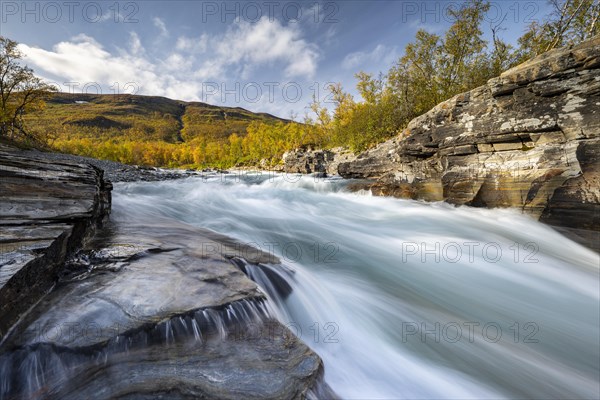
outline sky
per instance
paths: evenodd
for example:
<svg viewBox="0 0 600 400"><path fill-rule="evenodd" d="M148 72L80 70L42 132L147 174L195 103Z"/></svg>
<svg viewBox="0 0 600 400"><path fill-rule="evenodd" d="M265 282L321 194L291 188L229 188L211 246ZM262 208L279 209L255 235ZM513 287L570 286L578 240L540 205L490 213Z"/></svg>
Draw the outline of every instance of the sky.
<svg viewBox="0 0 600 400"><path fill-rule="evenodd" d="M326 105L330 102L326 89L329 84L339 82L357 98L354 74L360 70L375 74L388 71L420 28L442 35L449 24L446 9L458 3L449 1L359 0L329 1L171 1L161 0L139 1L0 1L0 34L18 42L26 63L37 75L54 84L62 91L73 93L128 93L163 96L175 99L246 108L252 111L272 113L280 117L302 119L309 111L308 106L314 96ZM483 25L485 30L506 15L502 37L513 44L531 21L542 18L548 11L546 1L518 1L494 1Z"/></svg>

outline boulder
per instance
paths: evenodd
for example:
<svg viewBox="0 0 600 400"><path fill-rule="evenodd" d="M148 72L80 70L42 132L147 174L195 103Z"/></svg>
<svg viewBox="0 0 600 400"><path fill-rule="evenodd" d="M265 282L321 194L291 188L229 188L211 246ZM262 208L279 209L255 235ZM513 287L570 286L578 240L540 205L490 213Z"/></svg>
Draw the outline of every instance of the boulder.
<svg viewBox="0 0 600 400"><path fill-rule="evenodd" d="M329 176L338 175L338 168L339 164L353 160L357 157L349 150L342 148L335 148L328 150L315 150L307 148L305 149L297 149L293 151L287 152L283 155L283 163L284 161L283 171L287 173L292 173L311 174L315 173L320 174L325 174Z"/></svg>

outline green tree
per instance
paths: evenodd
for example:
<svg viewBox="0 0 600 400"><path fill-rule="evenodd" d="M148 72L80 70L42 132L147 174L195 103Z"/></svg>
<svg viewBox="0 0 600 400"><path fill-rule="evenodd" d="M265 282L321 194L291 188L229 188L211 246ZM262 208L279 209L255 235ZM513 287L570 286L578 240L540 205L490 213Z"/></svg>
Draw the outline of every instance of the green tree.
<svg viewBox="0 0 600 400"><path fill-rule="evenodd" d="M34 75L33 70L19 63L23 55L19 50L17 42L4 37L0 36L0 136L13 138L18 135L30 137L25 128L23 117L25 113L43 108L44 104L44 98L51 92L57 89L45 83L39 78Z"/></svg>
<svg viewBox="0 0 600 400"><path fill-rule="evenodd" d="M448 13L453 22L443 39L439 67L436 72L441 83L441 88L442 97L447 98L461 92L485 83L487 77L481 76L479 67L485 62L486 41L482 37L481 24L491 5L485 0L469 0L456 9L449 7Z"/></svg>
<svg viewBox="0 0 600 400"><path fill-rule="evenodd" d="M600 2L596 0L547 0L553 11L541 22L533 22L523 36L519 40L521 59L526 60L555 48L579 43L600 33L599 25L600 9Z"/></svg>
<svg viewBox="0 0 600 400"><path fill-rule="evenodd" d="M416 35L414 42L407 45L405 51L405 55L401 57L391 75L395 78L400 79L400 82L392 81L391 85L396 87L401 90L406 90L406 94L405 98L411 106L411 114L420 114L425 112L444 99L444 94L442 88L441 76L439 74L439 70L442 59L442 51L441 38L437 35L428 33L424 30L419 30ZM402 77L398 71L402 71L407 74ZM402 85L406 85L404 89L401 89Z"/></svg>
<svg viewBox="0 0 600 400"><path fill-rule="evenodd" d="M423 30L418 30L414 42L407 45L404 55L389 73L390 85L393 91L412 106L408 107L407 114L412 116L422 114L437 104L457 94L471 89L485 83L492 76L489 67L489 55L487 51L487 42L483 39L481 25L490 6L489 2L482 0L469 0L456 7L450 7L447 14L453 22L443 37Z"/></svg>

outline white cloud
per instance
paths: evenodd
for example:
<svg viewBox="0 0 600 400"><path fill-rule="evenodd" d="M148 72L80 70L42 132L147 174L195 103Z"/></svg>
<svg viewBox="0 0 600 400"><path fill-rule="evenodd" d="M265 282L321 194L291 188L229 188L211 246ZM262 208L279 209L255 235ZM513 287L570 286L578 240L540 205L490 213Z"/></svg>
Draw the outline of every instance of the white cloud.
<svg viewBox="0 0 600 400"><path fill-rule="evenodd" d="M337 30L335 26L333 24L332 26L328 28L323 37L323 40L324 44L329 45L333 43L337 34Z"/></svg>
<svg viewBox="0 0 600 400"><path fill-rule="evenodd" d="M154 17L153 19L153 23L155 27L159 30L161 38L162 37L167 37L169 36L169 32L163 20L158 17Z"/></svg>
<svg viewBox="0 0 600 400"><path fill-rule="evenodd" d="M398 56L396 47L390 48L379 43L371 52L362 52L362 51L350 53L346 56L342 62L342 68L349 70L354 70L368 63L371 64L378 63L383 61L386 64L390 64L394 62Z"/></svg>
<svg viewBox="0 0 600 400"><path fill-rule="evenodd" d="M85 35L80 35L68 41L59 43L50 51L21 44L20 48L25 55L25 61L37 71L43 71L44 75L57 77L60 84L67 82L79 82L79 90L87 84L98 84L106 88L116 83L122 88L129 83L134 83L141 88L140 94L160 95L175 98L183 98L191 100L199 100L201 88L200 83L186 80L186 69L191 66L181 59L177 60L171 59L164 62L153 62L149 60L138 36L132 32L129 51L122 50L119 55L110 54L94 39ZM163 71L165 63L179 68L170 71Z"/></svg>
<svg viewBox="0 0 600 400"><path fill-rule="evenodd" d="M207 34L203 34L197 38L191 38L182 36L177 39L176 45L176 49L180 51L191 53L202 53L207 50L209 38Z"/></svg>
<svg viewBox="0 0 600 400"><path fill-rule="evenodd" d="M316 72L319 56L317 46L308 42L302 38L302 33L297 24L285 26L278 21L263 17L256 23L252 23L241 20L236 21L224 34L218 35L203 34L199 37L193 38L182 36L178 38L175 47L178 51L193 54L201 54L208 55L197 68L194 75L200 79L222 78L225 71L231 68L237 71L243 78L247 78L257 67L279 63L284 65L283 70L285 77L301 77L312 78Z"/></svg>
<svg viewBox="0 0 600 400"><path fill-rule="evenodd" d="M263 17L258 22L253 24L245 21L238 21L227 31L223 37L210 39L214 44L218 62L224 65L243 64L247 72L256 66L281 62L287 65L284 69L286 77L294 77L303 76L309 78L314 76L317 67L318 55L316 46L308 43L302 37L302 33L297 25L284 26L277 20L271 20L267 17Z"/></svg>
<svg viewBox="0 0 600 400"><path fill-rule="evenodd" d="M141 41L138 35L134 32L130 32L130 52L134 55L140 55L144 53L145 51L144 47L142 46ZM97 46L101 46L98 43Z"/></svg>
<svg viewBox="0 0 600 400"><path fill-rule="evenodd" d="M198 37L178 37L169 53L144 46L145 39L132 31L125 48L108 49L92 37L83 34L58 43L48 50L21 44L20 48L25 55L25 61L41 76L62 84L64 90L64 82L78 82L80 90L85 84L99 84L105 93L113 93L109 88L117 82L122 89L130 81L140 88L138 94L156 95L191 101L203 101L203 90L208 82L226 83L229 89L239 79L253 79L253 74L264 66L281 71L269 81L283 81L298 77L310 78L316 73L318 58L318 48L304 39L299 26L284 26L279 21L264 19L252 24L241 21L235 22L225 33L212 35L204 34ZM254 104L245 104L255 109L264 105L267 111L283 110L287 113L290 107L302 105L264 103L262 99ZM212 102L219 102L213 97Z"/></svg>

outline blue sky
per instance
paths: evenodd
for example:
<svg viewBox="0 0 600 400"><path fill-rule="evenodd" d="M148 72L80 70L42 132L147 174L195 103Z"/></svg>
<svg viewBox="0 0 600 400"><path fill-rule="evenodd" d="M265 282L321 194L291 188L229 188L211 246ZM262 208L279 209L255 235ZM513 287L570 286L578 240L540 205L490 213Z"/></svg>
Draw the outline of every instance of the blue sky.
<svg viewBox="0 0 600 400"><path fill-rule="evenodd" d="M1 1L0 5L0 34L19 42L27 63L42 77L53 82L65 92L113 93L120 92L165 96L176 99L242 107L255 111L269 112L284 117L294 114L302 119L314 94L327 102L325 87L332 82L340 82L354 94L354 74L361 70L374 73L386 72L420 28L442 34L448 25L443 11L453 3L448 1L379 1L357 0L335 1L121 1ZM513 43L531 20L541 18L547 11L545 1L509 1L495 2L484 24L486 28L501 15L507 14L502 36Z"/></svg>

